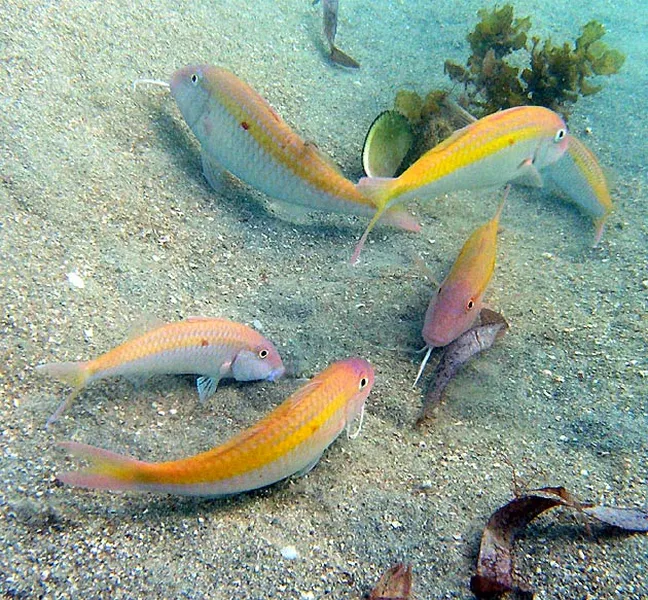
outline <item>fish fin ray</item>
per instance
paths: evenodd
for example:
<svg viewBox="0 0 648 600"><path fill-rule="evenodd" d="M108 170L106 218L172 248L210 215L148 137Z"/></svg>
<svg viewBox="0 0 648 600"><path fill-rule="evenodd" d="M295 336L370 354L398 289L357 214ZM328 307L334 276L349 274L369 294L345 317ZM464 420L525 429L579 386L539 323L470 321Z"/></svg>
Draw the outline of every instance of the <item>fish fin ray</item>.
<svg viewBox="0 0 648 600"><path fill-rule="evenodd" d="M212 376L201 376L197 378L196 384L199 396L199 402L205 402L209 398L216 392L220 379L220 377Z"/></svg>

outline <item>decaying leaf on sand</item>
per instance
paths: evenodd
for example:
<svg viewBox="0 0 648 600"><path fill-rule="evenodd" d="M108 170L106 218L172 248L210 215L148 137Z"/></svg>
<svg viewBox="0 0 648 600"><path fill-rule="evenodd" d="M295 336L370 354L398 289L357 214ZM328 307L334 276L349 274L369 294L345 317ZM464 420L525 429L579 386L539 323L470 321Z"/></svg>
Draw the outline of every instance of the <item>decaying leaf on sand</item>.
<svg viewBox="0 0 648 600"><path fill-rule="evenodd" d="M434 416L434 411L441 401L446 387L464 363L477 354L491 347L497 339L503 336L508 328L508 324L501 314L484 307L480 313L480 323L464 333L451 343L446 346L434 372L433 378L426 395L421 415L417 421L417 426L421 426Z"/></svg>
<svg viewBox="0 0 648 600"><path fill-rule="evenodd" d="M368 600L412 600L412 569L411 565L406 566L402 563L397 563L389 569L383 574L375 587L369 594Z"/></svg>
<svg viewBox="0 0 648 600"><path fill-rule="evenodd" d="M514 581L513 574L512 547L515 536L536 517L545 511L556 506L563 506L591 516L602 522L629 532L648 532L648 513L636 509L607 507L581 503L563 487L548 487L530 491L517 497L494 513L489 520L482 536L477 564L477 573L471 579L470 588L478 598L487 598L513 591L526 596L532 595L530 591L523 583Z"/></svg>

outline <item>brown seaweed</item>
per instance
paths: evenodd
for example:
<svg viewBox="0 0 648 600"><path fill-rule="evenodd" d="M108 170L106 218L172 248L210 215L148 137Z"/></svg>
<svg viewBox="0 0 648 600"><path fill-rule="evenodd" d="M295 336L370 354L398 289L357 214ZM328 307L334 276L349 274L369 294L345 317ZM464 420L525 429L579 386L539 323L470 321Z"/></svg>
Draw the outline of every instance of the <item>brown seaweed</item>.
<svg viewBox="0 0 648 600"><path fill-rule="evenodd" d="M434 412L441 401L446 387L461 367L474 356L491 347L498 338L502 337L508 328L508 324L502 315L484 307L480 313L480 323L460 336L446 347L438 363L426 395L421 415L417 421L416 425L421 426L434 416Z"/></svg>
<svg viewBox="0 0 648 600"><path fill-rule="evenodd" d="M513 575L512 545L516 535L535 518L547 510L557 506L563 506L591 516L602 522L629 532L648 532L648 513L636 509L607 507L581 503L563 487L544 487L518 496L495 512L490 518L482 535L476 573L471 579L470 584L471 589L478 598L489 598L509 592L514 592L526 596L533 595L524 583L515 581Z"/></svg>
<svg viewBox="0 0 648 600"><path fill-rule="evenodd" d="M529 39L528 32L531 26L530 17L515 18L513 7L508 4L490 11L482 8L478 13L481 20L467 37L472 53L464 66L446 60L444 69L450 78L464 87L465 93L463 100L465 107L478 116L484 116L498 110L526 104L546 106L567 116L570 107L579 97L599 92L602 86L591 82L593 76L608 76L618 72L626 57L617 50L608 47L601 39L605 34L605 27L595 20L583 25L581 34L573 43L565 42L556 46L550 39L543 40L536 36ZM525 56L529 67L520 66Z"/></svg>
<svg viewBox="0 0 648 600"><path fill-rule="evenodd" d="M410 600L412 597L412 569L411 565L406 566L402 563L398 563L389 569L383 574L374 588L369 594L368 600Z"/></svg>

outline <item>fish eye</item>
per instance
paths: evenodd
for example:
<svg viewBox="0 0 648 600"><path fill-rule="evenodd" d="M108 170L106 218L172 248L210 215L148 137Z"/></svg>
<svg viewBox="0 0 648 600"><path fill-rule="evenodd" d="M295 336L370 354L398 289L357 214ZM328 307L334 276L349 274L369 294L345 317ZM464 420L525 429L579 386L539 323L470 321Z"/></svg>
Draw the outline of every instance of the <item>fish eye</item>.
<svg viewBox="0 0 648 600"><path fill-rule="evenodd" d="M470 299L467 304L467 309L470 310L474 307L474 301L471 299Z"/></svg>
<svg viewBox="0 0 648 600"><path fill-rule="evenodd" d="M556 133L554 139L555 143L561 141L565 137L567 133L565 129L559 129Z"/></svg>
<svg viewBox="0 0 648 600"><path fill-rule="evenodd" d="M258 353L259 358L264 359L269 355L269 353L267 349L261 349Z"/></svg>
<svg viewBox="0 0 648 600"><path fill-rule="evenodd" d="M361 390L367 386L368 382L368 378L366 377L362 377L359 382L359 390Z"/></svg>
<svg viewBox="0 0 648 600"><path fill-rule="evenodd" d="M191 78L190 77L192 84L196 85L198 82L198 76L196 73L192 73Z"/></svg>

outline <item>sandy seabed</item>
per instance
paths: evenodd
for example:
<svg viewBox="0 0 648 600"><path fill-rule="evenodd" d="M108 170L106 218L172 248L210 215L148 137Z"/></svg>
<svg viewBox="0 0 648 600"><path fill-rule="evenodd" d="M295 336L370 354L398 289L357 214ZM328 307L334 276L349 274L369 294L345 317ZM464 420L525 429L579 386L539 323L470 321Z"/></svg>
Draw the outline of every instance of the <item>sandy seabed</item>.
<svg viewBox="0 0 648 600"><path fill-rule="evenodd" d="M198 147L166 91L131 87L136 77L168 78L176 68L199 61L223 65L253 85L304 138L315 141L353 179L360 177L360 151L366 128L403 85L422 92L448 83L441 72L444 59L466 60L465 34L473 27L480 2L340 2L339 45L363 64L359 71L342 71L324 61L320 8L306 0L205 2L5 2L0 7L0 387L1 391L0 593L9 598L72 598L357 599L369 589L385 569L398 560L414 564L416 598L468 598L479 538L488 515L512 495L511 463L521 479L535 485L564 485L584 500L647 507L648 364L647 360L648 238L645 108L648 10L643 2L594 0L584 9L571 2L550 0L539 14L529 1L515 5L519 15L532 14L536 32L559 40L574 39L579 25L594 17L608 25L608 42L628 54L624 68L599 94L578 102L569 126L585 139L611 171L616 206L599 249L590 249L593 225L574 208L539 190L514 189L503 215L496 274L487 294L488 303L506 316L512 328L502 342L465 368L451 385L434 426L427 432L413 430L423 391L411 387L418 365L422 318L433 287L413 264L420 255L440 279L470 232L494 214L500 191L465 192L411 207L424 226L420 236L379 227L356 269L346 263L365 222L335 215L317 215L305 224L276 219L261 194L235 181L223 196L211 191L201 176ZM69 388L34 374L37 363L93 357L123 340L132 324L148 313L170 321L199 313L260 323L298 377L310 377L334 360L357 354L371 360L378 374L360 438L337 440L309 476L222 501L77 490L56 484L56 472L73 466L55 442L73 439L154 460L185 456L210 447L258 419L300 385L288 377L277 383L226 384L202 406L190 378L157 378L138 389L118 379L91 386L50 432L43 425ZM572 514L556 512L538 520L516 545L516 566L541 598L644 598L648 592L648 537L623 536L594 525L592 537ZM85 287L71 287L67 274L78 273ZM288 561L280 552L293 545L299 557Z"/></svg>

